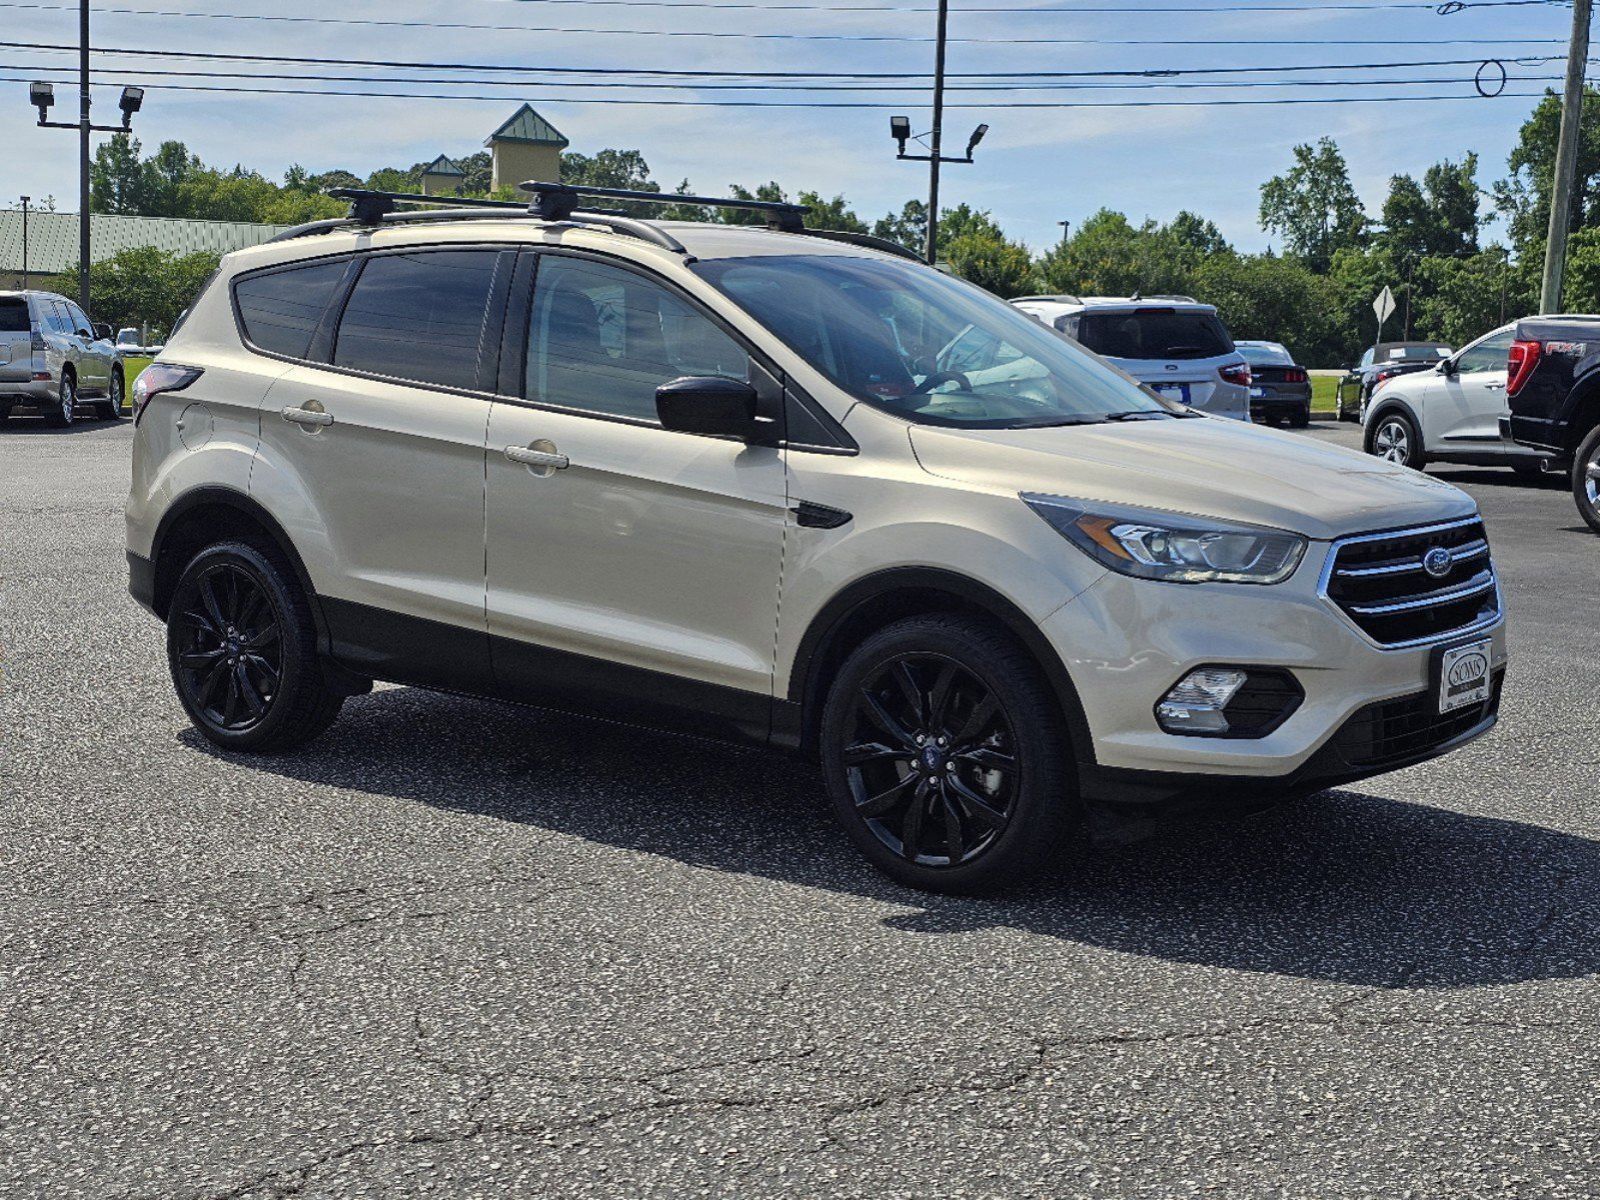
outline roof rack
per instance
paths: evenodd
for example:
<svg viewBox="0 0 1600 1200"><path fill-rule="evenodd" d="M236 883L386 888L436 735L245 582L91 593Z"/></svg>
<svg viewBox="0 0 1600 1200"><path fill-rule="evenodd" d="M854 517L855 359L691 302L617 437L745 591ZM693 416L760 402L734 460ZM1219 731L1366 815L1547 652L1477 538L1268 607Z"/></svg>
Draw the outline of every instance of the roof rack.
<svg viewBox="0 0 1600 1200"><path fill-rule="evenodd" d="M631 217L617 209L578 207L579 196L624 200L633 203L675 204L756 211L764 215L768 229L861 246L920 262L921 257L892 241L852 231L807 229L802 222L808 206L785 202L633 191L531 180L517 186L532 195L531 203L463 197L451 197L360 188L334 188L325 194L352 202L348 217L313 221L284 230L267 241L279 242L357 225L371 227L387 224L502 218L514 213L547 221L599 225L691 258L684 244L653 222ZM400 204L437 206L427 211L400 211Z"/></svg>

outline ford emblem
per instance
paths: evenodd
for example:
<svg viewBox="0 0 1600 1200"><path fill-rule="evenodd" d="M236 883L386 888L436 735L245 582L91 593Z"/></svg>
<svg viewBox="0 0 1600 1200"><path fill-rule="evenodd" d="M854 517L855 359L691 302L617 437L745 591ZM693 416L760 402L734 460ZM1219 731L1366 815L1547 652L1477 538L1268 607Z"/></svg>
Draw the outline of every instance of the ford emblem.
<svg viewBox="0 0 1600 1200"><path fill-rule="evenodd" d="M1426 552L1422 559L1422 567L1429 576L1435 578L1442 578L1450 573L1453 563L1453 558L1449 550L1443 547L1433 547Z"/></svg>

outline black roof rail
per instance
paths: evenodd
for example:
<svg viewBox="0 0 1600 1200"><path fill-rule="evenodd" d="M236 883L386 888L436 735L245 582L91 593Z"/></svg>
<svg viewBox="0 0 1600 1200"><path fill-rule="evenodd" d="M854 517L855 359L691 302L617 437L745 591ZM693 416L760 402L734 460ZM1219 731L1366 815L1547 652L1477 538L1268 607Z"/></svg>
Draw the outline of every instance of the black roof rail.
<svg viewBox="0 0 1600 1200"><path fill-rule="evenodd" d="M768 227L786 232L804 232L803 217L809 211L808 206L786 202L731 198L718 198L566 184L548 181L528 180L517 186L533 196L531 211L547 219L564 219L578 210L577 205L579 196L591 196L632 202L750 210L765 214Z"/></svg>
<svg viewBox="0 0 1600 1200"><path fill-rule="evenodd" d="M809 236L869 248L920 263L926 263L922 256L893 241L870 234L841 230L804 228L794 231Z"/></svg>

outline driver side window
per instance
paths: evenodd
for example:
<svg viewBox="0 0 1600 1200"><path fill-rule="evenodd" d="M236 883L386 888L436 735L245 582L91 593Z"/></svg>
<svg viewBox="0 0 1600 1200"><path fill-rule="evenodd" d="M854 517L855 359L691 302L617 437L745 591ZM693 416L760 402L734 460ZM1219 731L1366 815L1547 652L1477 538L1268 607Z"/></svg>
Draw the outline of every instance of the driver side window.
<svg viewBox="0 0 1600 1200"><path fill-rule="evenodd" d="M1509 349L1512 339L1512 330L1488 338L1458 356L1456 367L1459 374L1482 372L1506 372Z"/></svg>

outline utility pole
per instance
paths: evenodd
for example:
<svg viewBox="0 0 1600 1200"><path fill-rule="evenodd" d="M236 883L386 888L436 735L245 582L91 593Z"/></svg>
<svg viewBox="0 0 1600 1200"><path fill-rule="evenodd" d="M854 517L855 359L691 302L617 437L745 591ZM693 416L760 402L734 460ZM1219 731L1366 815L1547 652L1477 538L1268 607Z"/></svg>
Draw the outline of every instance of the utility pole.
<svg viewBox="0 0 1600 1200"><path fill-rule="evenodd" d="M28 290L29 282L29 227L28 222L30 197L24 194L21 198L22 218L22 241L21 282L22 290Z"/></svg>
<svg viewBox="0 0 1600 1200"><path fill-rule="evenodd" d="M1540 313L1556 313L1561 307L1563 281L1583 105L1583 90L1590 32L1591 0L1573 0L1573 21L1565 77L1562 112L1552 193L1546 252L1540 296Z"/></svg>
<svg viewBox="0 0 1600 1200"><path fill-rule="evenodd" d="M930 182L924 257L930 265L936 262L944 89L947 34L948 0L938 0L933 107L930 150Z"/></svg>
<svg viewBox="0 0 1600 1200"><path fill-rule="evenodd" d="M91 102L89 64L90 42L90 15L89 0L80 0L79 27L80 38L79 57L79 79L80 101L79 126L79 166L80 172L79 191L80 221L79 240L80 254L79 307L86 313L90 312L90 296L89 275L91 244L90 201L90 108Z"/></svg>

